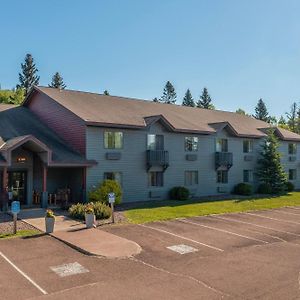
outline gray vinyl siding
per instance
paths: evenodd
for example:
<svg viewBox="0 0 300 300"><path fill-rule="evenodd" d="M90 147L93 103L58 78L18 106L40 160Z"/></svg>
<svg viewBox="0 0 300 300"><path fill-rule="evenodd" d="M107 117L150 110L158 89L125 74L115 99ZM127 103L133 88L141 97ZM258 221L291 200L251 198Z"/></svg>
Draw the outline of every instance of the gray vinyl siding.
<svg viewBox="0 0 300 300"><path fill-rule="evenodd" d="M171 188L175 186L184 186L185 182L185 171L198 171L198 185L188 186L194 196L214 195L219 194L219 187L222 193L230 193L235 185L243 181L243 170L253 170L254 175L256 170L258 155L260 149L261 139L252 139L253 143L253 152L249 153L243 153L243 141L248 139L232 137L225 129L214 135L201 135L177 133L167 131L160 123L155 123L146 130L115 129L87 126L86 131L87 159L97 160L98 164L92 167L87 169L87 191L102 182L104 177L104 172L122 172L123 202L129 202L151 200L157 199L150 197L150 193L160 199L164 199L168 198L168 193ZM164 183L163 187L148 187L148 175L146 167L147 134L164 134L164 149L169 151L169 166L164 173ZM228 184L218 184L216 177L215 162L216 138L228 138L228 152L233 152L233 165L228 174ZM104 148L104 131L123 131L123 149L113 150ZM300 148L298 144L297 158L297 162L288 162L288 142L281 142L280 150L283 154L282 159L288 173L288 169L297 167L300 156ZM198 136L198 152L189 152L185 151L184 140L186 136ZM118 160L106 160L106 154L114 152L121 153L121 158ZM186 160L186 154L197 154L197 161L192 161ZM298 167L297 174L296 187L300 189L300 171ZM245 156L253 156L251 161L245 160ZM161 171L160 167L150 169L150 171ZM258 183L254 180L255 187Z"/></svg>

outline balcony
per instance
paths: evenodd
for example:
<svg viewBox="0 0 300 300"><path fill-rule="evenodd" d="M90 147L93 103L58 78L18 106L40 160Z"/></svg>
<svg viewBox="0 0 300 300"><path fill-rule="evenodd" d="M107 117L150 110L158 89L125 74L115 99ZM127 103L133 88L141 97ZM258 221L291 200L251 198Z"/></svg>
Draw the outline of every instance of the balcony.
<svg viewBox="0 0 300 300"><path fill-rule="evenodd" d="M168 167L169 165L169 152L165 150L147 150L147 170L148 172L150 168L156 166L162 167L164 172Z"/></svg>
<svg viewBox="0 0 300 300"><path fill-rule="evenodd" d="M230 152L216 152L215 155L215 166L216 170L221 169L229 170L232 167L233 163L233 154Z"/></svg>

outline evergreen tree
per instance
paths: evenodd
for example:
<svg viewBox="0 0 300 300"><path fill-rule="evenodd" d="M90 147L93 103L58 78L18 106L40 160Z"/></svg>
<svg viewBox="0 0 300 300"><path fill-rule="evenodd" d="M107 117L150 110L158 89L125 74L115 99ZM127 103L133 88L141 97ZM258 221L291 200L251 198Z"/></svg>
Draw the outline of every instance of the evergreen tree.
<svg viewBox="0 0 300 300"><path fill-rule="evenodd" d="M177 95L176 94L175 89L171 82L169 81L168 80L164 88L162 97L160 98L160 102L170 104L175 104L176 102Z"/></svg>
<svg viewBox="0 0 300 300"><path fill-rule="evenodd" d="M103 95L105 95L109 96L110 95L108 91L109 90L104 90Z"/></svg>
<svg viewBox="0 0 300 300"><path fill-rule="evenodd" d="M282 115L278 121L278 126L281 128L285 129L289 129L289 128L286 121Z"/></svg>
<svg viewBox="0 0 300 300"><path fill-rule="evenodd" d="M16 86L18 87L16 88L23 88L25 92L25 96L27 95L30 90L34 85L38 85L40 77L37 75L38 71L34 62L34 60L31 54L26 54L24 62L21 65L22 72L20 73L19 74L19 80L20 84Z"/></svg>
<svg viewBox="0 0 300 300"><path fill-rule="evenodd" d="M59 73L60 72L56 72L53 76L52 79L51 84L47 86L54 88L63 89L67 88L66 87L66 84L64 83L63 78Z"/></svg>
<svg viewBox="0 0 300 300"><path fill-rule="evenodd" d="M257 175L260 183L268 185L271 189L273 193L279 193L284 191L287 180L287 176L281 164L280 159L281 155L278 150L279 144L278 140L275 135L273 129L268 130L268 135L261 147L263 148L260 153L260 157L258 161L258 166Z"/></svg>
<svg viewBox="0 0 300 300"><path fill-rule="evenodd" d="M183 99L182 105L185 106L195 107L195 103L191 93L189 89L188 88Z"/></svg>
<svg viewBox="0 0 300 300"><path fill-rule="evenodd" d="M154 99L153 97L153 102L159 102L159 100L156 96Z"/></svg>
<svg viewBox="0 0 300 300"><path fill-rule="evenodd" d="M296 133L299 134L300 134L300 107L298 106L297 112L296 127Z"/></svg>
<svg viewBox="0 0 300 300"><path fill-rule="evenodd" d="M204 87L202 94L200 97L200 98L197 103L197 107L200 108L211 109L215 109L214 105L210 102L212 102L212 100L210 96L206 87Z"/></svg>
<svg viewBox="0 0 300 300"><path fill-rule="evenodd" d="M295 102L291 105L290 112L286 114L288 120L287 123L289 128L292 132L296 132L297 130L297 109L298 111L297 103Z"/></svg>
<svg viewBox="0 0 300 300"><path fill-rule="evenodd" d="M242 115L247 115L245 111L242 109L240 108L236 110L236 113Z"/></svg>
<svg viewBox="0 0 300 300"><path fill-rule="evenodd" d="M266 106L263 100L260 98L255 108L255 115L254 113L253 117L259 120L266 121L264 122L269 122L270 120L269 114Z"/></svg>
<svg viewBox="0 0 300 300"><path fill-rule="evenodd" d="M10 104L14 104L19 105L23 102L25 97L24 92L24 90L20 88L16 89L8 90L1 90L0 88L0 103Z"/></svg>

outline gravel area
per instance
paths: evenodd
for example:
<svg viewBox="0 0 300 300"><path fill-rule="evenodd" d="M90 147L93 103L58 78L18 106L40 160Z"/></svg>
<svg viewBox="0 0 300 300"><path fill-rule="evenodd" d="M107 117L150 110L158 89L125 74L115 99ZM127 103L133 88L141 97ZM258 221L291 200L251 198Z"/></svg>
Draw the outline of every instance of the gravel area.
<svg viewBox="0 0 300 300"><path fill-rule="evenodd" d="M10 215L4 213L0 213L0 234L6 234L13 233L13 217ZM17 223L17 230L26 230L35 229L35 228L28 224L22 221L18 220Z"/></svg>

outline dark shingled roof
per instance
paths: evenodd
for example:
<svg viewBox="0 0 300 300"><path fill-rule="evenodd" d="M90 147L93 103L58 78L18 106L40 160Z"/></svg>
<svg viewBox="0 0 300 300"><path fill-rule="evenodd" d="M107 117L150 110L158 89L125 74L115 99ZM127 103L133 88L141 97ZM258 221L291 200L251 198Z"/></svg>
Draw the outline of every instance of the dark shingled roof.
<svg viewBox="0 0 300 300"><path fill-rule="evenodd" d="M88 165L92 162L87 161L83 156L74 150L58 137L56 133L54 132L40 121L28 108L21 106L4 105L0 104L0 150L4 151L12 147L30 136L34 137L47 146L52 152L52 161L54 164L77 165ZM0 161L5 159L1 156L0 157Z"/></svg>
<svg viewBox="0 0 300 300"><path fill-rule="evenodd" d="M208 134L212 134L218 131L218 128L222 127L224 123L228 124L235 135L241 137L251 137L258 138L266 136L265 131L260 129L270 127L270 124L264 122L250 117L231 112L216 110L210 110L158 103L152 101L132 99L128 98L103 95L93 93L69 90L62 90L54 88L44 87L35 87L25 102L30 101L30 97L36 92L42 92L86 122L87 125L138 128L145 128L157 118L161 117L164 122L168 125L170 129L176 132L190 132ZM287 130L280 129L280 138L286 140L291 140L300 141L300 136Z"/></svg>

